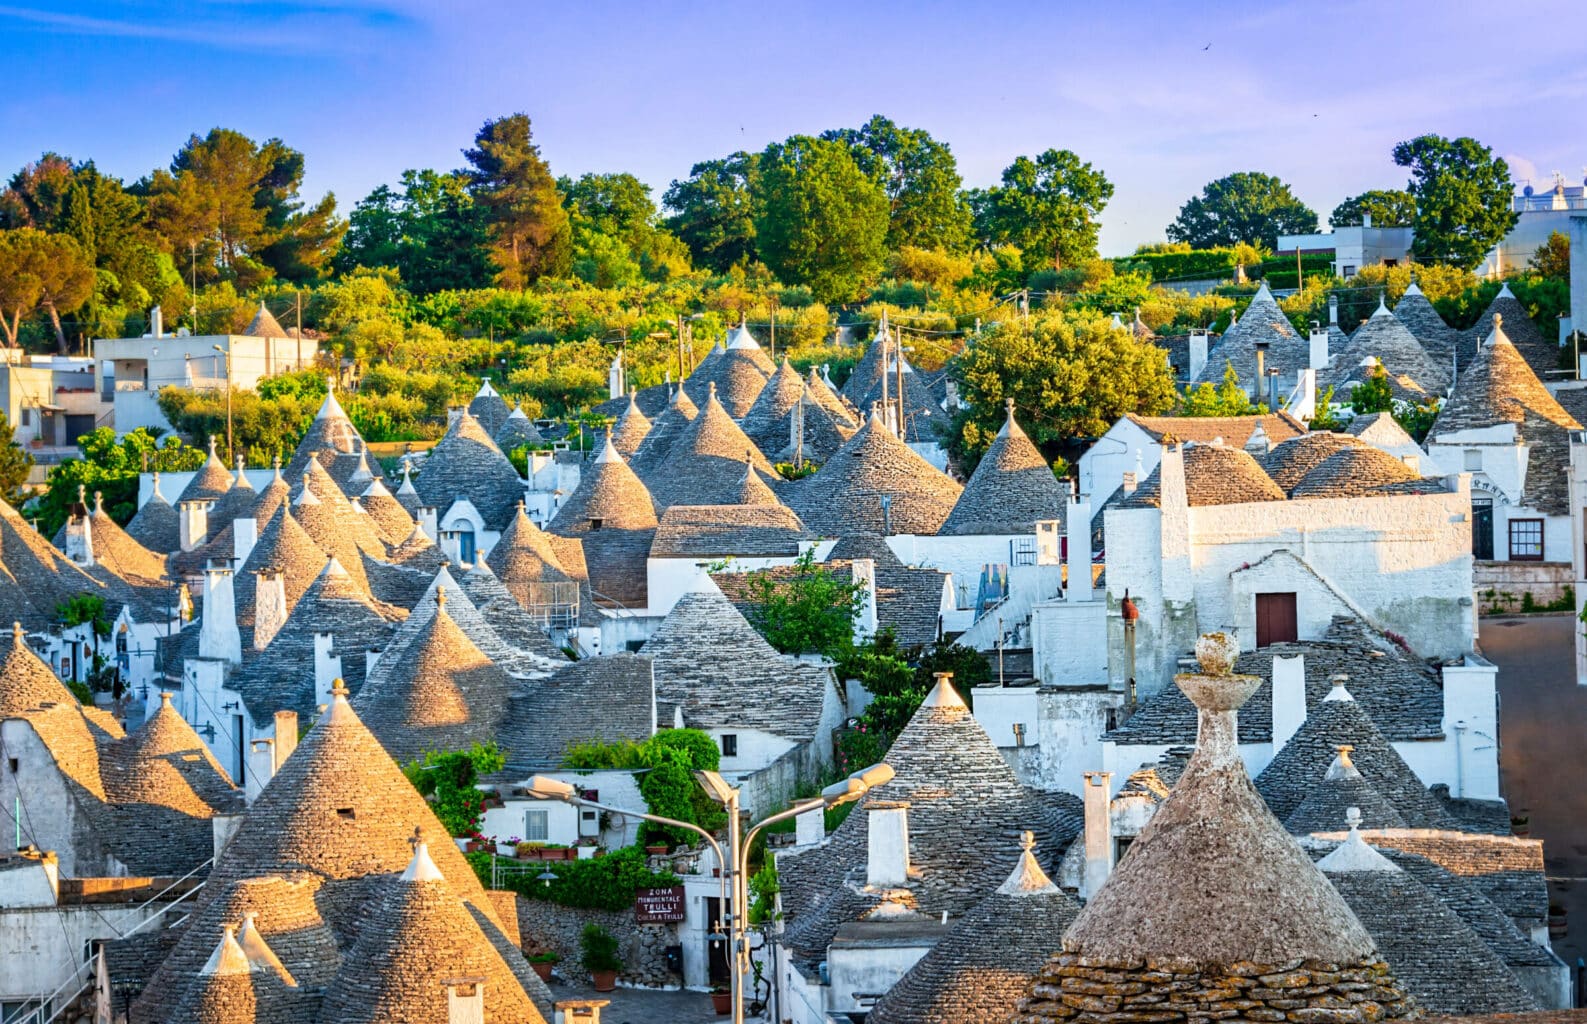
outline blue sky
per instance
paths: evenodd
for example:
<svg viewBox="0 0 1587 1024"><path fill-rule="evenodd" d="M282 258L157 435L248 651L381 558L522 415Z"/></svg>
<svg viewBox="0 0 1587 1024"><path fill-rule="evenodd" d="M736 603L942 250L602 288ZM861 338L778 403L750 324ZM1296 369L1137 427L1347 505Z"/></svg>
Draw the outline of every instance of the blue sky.
<svg viewBox="0 0 1587 1024"><path fill-rule="evenodd" d="M276 135L306 154L308 195L334 191L344 212L370 189L412 167L452 168L485 118L524 110L555 173L629 170L660 191L694 162L802 132L859 124L878 111L950 143L969 185L991 184L1013 157L1055 146L1071 149L1106 172L1118 190L1103 218L1102 251L1110 256L1161 237L1180 204L1211 179L1239 169L1277 173L1324 217L1346 194L1405 181L1388 156L1393 143L1425 132L1475 136L1511 160L1513 175L1547 182L1555 169L1577 182L1587 173L1587 51L1579 5L1551 0L1513 6L1456 2L1154 3L753 3L329 0L6 4L0 0L0 60L10 81L0 100L0 168L5 174L50 148L131 179L167 163L186 135L223 124L262 139Z"/></svg>

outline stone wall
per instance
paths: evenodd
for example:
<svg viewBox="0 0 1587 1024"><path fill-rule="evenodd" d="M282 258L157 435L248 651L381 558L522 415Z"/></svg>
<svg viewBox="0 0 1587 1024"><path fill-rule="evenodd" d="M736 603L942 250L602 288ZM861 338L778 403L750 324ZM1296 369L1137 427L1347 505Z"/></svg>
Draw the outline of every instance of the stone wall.
<svg viewBox="0 0 1587 1024"><path fill-rule="evenodd" d="M527 955L550 950L562 957L555 967L556 974L576 984L587 984L591 978L582 966L580 937L586 924L593 923L600 925L617 938L624 969L618 976L621 984L645 987L680 987L683 979L667 970L665 959L665 947L679 942L675 925L637 925L633 909L615 911L569 907L519 896L517 900L518 919L523 948Z"/></svg>
<svg viewBox="0 0 1587 1024"><path fill-rule="evenodd" d="M1473 586L1482 614L1496 614L1522 610L1526 594L1530 594L1534 606L1539 609L1562 599L1566 588L1572 585L1573 566L1566 562L1478 561L1474 563Z"/></svg>
<svg viewBox="0 0 1587 1024"><path fill-rule="evenodd" d="M1065 952L1047 960L1013 1020L1017 1024L1048 1024L1061 1021L1076 1024L1169 1024L1173 1022L1230 1018L1279 1024L1366 1024L1415 1014L1415 1005L1399 987L1382 961L1338 965L1303 960L1274 965L1238 963L1216 970L1171 963L1109 961Z"/></svg>

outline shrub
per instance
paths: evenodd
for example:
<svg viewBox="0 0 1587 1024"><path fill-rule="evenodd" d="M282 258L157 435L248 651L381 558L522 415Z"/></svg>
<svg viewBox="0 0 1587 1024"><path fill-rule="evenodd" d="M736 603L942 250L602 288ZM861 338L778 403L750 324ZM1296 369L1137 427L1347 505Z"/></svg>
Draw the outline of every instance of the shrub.
<svg viewBox="0 0 1587 1024"><path fill-rule="evenodd" d="M468 751L428 752L420 759L403 765L404 774L420 793L429 800L437 817L454 837L479 838L478 827L483 814L483 796L476 787L479 775L500 771L506 760L493 741L488 744L475 743Z"/></svg>
<svg viewBox="0 0 1587 1024"><path fill-rule="evenodd" d="M618 940L598 924L590 923L584 927L580 940L583 967L590 972L622 971L623 963L618 953Z"/></svg>
<svg viewBox="0 0 1587 1024"><path fill-rule="evenodd" d="M678 884L678 878L670 873L649 871L645 852L637 847L627 847L596 858L557 862L546 867L555 877L548 881L542 880L533 872L505 872L496 880L497 884L526 898L572 907L622 911L632 907L636 891L641 888L662 888ZM484 851L465 855L482 884L489 887L492 882L493 855Z"/></svg>

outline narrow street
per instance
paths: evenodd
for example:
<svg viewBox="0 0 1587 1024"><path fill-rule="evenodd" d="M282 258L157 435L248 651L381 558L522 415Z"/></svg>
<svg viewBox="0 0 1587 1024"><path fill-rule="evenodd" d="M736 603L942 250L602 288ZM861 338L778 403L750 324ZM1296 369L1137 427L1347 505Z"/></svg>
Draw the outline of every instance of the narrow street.
<svg viewBox="0 0 1587 1024"><path fill-rule="evenodd" d="M1587 956L1587 787L1582 784L1587 767L1587 689L1576 686L1573 669L1572 629L1580 626L1570 614L1482 619L1480 645L1486 657L1499 667L1502 781L1513 817L1530 819L1531 836L1544 840L1551 901L1565 907L1570 930L1565 938L1554 940L1554 949L1568 964Z"/></svg>

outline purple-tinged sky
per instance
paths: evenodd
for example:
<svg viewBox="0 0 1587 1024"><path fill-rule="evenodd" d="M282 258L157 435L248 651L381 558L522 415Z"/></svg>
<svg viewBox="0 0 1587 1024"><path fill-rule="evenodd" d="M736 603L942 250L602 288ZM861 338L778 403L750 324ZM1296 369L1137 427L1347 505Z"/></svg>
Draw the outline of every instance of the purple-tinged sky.
<svg viewBox="0 0 1587 1024"><path fill-rule="evenodd" d="M697 161L800 133L859 124L877 112L950 143L968 185L990 185L1014 156L1067 147L1105 171L1118 190L1102 219L1105 256L1159 239L1181 203L1212 178L1241 169L1280 175L1323 217L1347 194L1405 183L1389 154L1394 143L1418 134L1473 135L1511 160L1512 175L1546 184L1556 169L1578 182L1587 163L1587 37L1580 0L1541 0L1515 5L1454 2L1100 3L737 3L358 0L85 0L79 3L0 5L0 62L8 80L0 99L0 172L7 173L50 148L132 180L168 162L187 134L223 124L260 139L277 135L307 155L307 194L334 190L344 212L373 187L412 167L456 168L473 133L487 117L524 110L555 173L630 170L659 192Z"/></svg>

